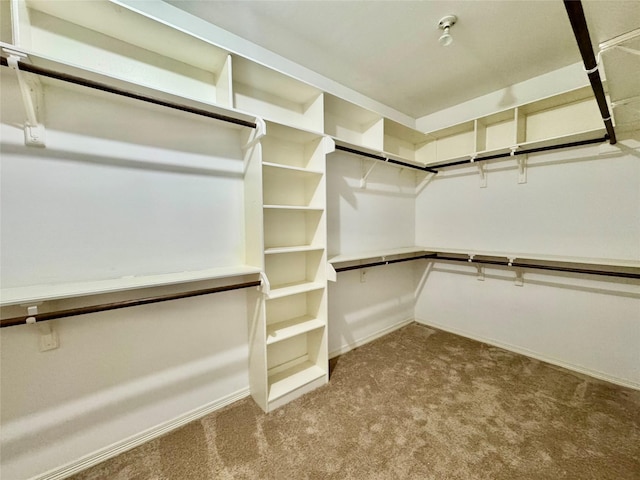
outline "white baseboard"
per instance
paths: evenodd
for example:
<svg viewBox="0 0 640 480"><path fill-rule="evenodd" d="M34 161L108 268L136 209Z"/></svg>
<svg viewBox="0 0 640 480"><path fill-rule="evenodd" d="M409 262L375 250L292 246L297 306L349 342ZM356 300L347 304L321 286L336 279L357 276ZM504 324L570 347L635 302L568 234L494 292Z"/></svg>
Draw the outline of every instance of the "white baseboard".
<svg viewBox="0 0 640 480"><path fill-rule="evenodd" d="M391 326L385 328L347 345L345 345L329 353L329 357L330 359L348 352L353 349L361 346L383 336L388 334L415 321L411 318L400 322Z"/></svg>
<svg viewBox="0 0 640 480"><path fill-rule="evenodd" d="M30 480L61 480L89 468L167 433L224 407L232 403L247 397L251 393L247 387L240 390L158 425L85 456L77 460L34 477Z"/></svg>
<svg viewBox="0 0 640 480"><path fill-rule="evenodd" d="M467 338L478 341L529 357L585 375L601 380L625 387L640 390L640 384L629 380L612 376L608 374L565 362L561 360L543 355L525 348L505 343L489 338L476 335L472 333L433 322L424 321L416 318L415 321L420 324L458 335Z"/></svg>

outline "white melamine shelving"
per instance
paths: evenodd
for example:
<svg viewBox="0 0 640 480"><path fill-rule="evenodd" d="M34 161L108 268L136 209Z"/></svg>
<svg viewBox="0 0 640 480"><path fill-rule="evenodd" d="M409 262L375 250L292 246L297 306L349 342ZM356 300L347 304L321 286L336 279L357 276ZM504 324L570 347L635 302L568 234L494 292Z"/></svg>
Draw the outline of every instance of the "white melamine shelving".
<svg viewBox="0 0 640 480"><path fill-rule="evenodd" d="M379 259L398 256L425 253L424 247L414 246L404 247L391 249L379 250L336 255L329 258L329 263L334 264L366 260L375 259Z"/></svg>
<svg viewBox="0 0 640 480"><path fill-rule="evenodd" d="M138 289L233 277L260 273L260 268L249 266L234 266L228 267L212 268L198 271L180 272L154 275L136 276L90 281L53 284L33 285L21 287L5 288L0 291L0 306L34 303L83 296L103 294Z"/></svg>
<svg viewBox="0 0 640 480"><path fill-rule="evenodd" d="M14 17L13 45L25 50L142 85L226 107L232 107L231 80L231 58L228 52L195 37L144 16L127 8L105 0L82 2L18 0L12 4Z"/></svg>
<svg viewBox="0 0 640 480"><path fill-rule="evenodd" d="M326 269L326 203L325 168L326 154L333 149L333 142L323 135L268 122L266 137L261 140L262 154L262 187L264 230L264 271L270 285L262 300L262 307L257 317L250 359L250 378L252 394L255 400L267 412L323 383L328 380Z"/></svg>
<svg viewBox="0 0 640 480"><path fill-rule="evenodd" d="M320 90L281 73L241 57L233 56L233 87L234 107L242 111L251 112L268 120L286 125L317 132L321 132L323 127L323 94Z"/></svg>
<svg viewBox="0 0 640 480"><path fill-rule="evenodd" d="M378 151L383 151L383 119L381 115L375 113L331 95L325 93L324 116L324 129L325 133L340 141Z"/></svg>

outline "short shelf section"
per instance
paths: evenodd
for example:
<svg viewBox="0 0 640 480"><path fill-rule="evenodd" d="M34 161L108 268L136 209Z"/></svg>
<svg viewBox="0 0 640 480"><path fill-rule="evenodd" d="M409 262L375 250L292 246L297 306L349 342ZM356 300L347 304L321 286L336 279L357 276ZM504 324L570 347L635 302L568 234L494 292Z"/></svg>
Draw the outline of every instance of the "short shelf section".
<svg viewBox="0 0 640 480"><path fill-rule="evenodd" d="M306 362L296 365L284 371L269 375L268 397L268 401L271 402L304 386L316 380L321 379L326 375L326 370L315 364L307 360Z"/></svg>
<svg viewBox="0 0 640 480"><path fill-rule="evenodd" d="M267 343L268 345L282 341L287 339L325 326L324 322L321 320L305 314L304 316L280 322L267 327Z"/></svg>
<svg viewBox="0 0 640 480"><path fill-rule="evenodd" d="M88 281L3 288L0 292L0 305L4 306L34 303L84 296L95 295L153 287L172 285L193 282L227 278L260 273L260 268L249 266L241 265L237 266L213 268L204 270L140 276L129 276L120 278Z"/></svg>
<svg viewBox="0 0 640 480"><path fill-rule="evenodd" d="M243 58L233 56L233 87L234 107L245 112L251 112L268 120L295 127L318 132L322 132L323 126L323 94L320 90L286 75Z"/></svg>

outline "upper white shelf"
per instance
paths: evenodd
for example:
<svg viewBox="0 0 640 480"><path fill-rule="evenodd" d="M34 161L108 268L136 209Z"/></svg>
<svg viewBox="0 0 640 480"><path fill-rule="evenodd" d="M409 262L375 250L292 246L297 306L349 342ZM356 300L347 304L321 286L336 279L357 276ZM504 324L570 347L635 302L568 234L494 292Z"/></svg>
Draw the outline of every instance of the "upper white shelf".
<svg viewBox="0 0 640 480"><path fill-rule="evenodd" d="M585 257L564 256L560 255L538 254L511 252L503 252L468 249L460 249L423 247L423 253L432 253L460 255L468 255L492 257L497 257L509 260L511 259L516 262L533 261L580 264L607 267L640 268L640 260Z"/></svg>
<svg viewBox="0 0 640 480"><path fill-rule="evenodd" d="M382 258L399 255L420 254L426 253L424 247L412 246L410 247L404 247L392 249L369 251L347 254L341 254L329 258L328 262L332 264L357 261Z"/></svg>
<svg viewBox="0 0 640 480"><path fill-rule="evenodd" d="M82 296L96 295L145 288L163 286L218 279L229 278L260 273L261 269L252 266L240 265L239 266L212 268L203 270L141 276L130 276L112 279L54 284L46 284L20 287L6 288L0 289L0 305L4 306L28 304Z"/></svg>

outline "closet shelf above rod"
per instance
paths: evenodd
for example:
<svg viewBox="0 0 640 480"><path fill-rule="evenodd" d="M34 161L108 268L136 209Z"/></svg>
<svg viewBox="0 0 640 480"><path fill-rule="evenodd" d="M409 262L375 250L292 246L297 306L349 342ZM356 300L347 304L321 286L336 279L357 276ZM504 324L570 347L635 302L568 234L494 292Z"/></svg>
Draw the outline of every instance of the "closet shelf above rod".
<svg viewBox="0 0 640 480"><path fill-rule="evenodd" d="M450 262L459 262L471 264L495 265L505 267L542 270L636 279L640 279L640 262L616 260L577 258L541 255L504 254L495 252L469 253L459 250L445 250L424 248L420 250L415 249L405 252L391 250L386 254L368 253L364 252L361 256L351 255L340 255L329 260L336 272L348 271L416 260L422 260ZM410 257L386 259L387 256L404 254L414 254ZM340 267L336 265L365 260L367 262Z"/></svg>
<svg viewBox="0 0 640 480"><path fill-rule="evenodd" d="M190 291L172 294L161 295L150 297L95 305L64 310L10 318L0 320L0 328L30 323L26 320L31 317L37 323L67 317L82 315L150 304L193 297L234 290L261 286L261 281L254 281Z"/></svg>
<svg viewBox="0 0 640 480"><path fill-rule="evenodd" d="M20 71L35 74L40 76L102 91L160 106L226 122L233 124L256 129L258 125L254 122L221 114L203 109L161 99L118 88L99 82L84 78L18 61L17 64ZM0 65L9 67L7 57L0 56Z"/></svg>
<svg viewBox="0 0 640 480"><path fill-rule="evenodd" d="M418 170L433 173L437 173L437 171L432 168L424 166L415 165L374 154L366 152L336 144L335 149L362 156L369 158L404 167Z"/></svg>

